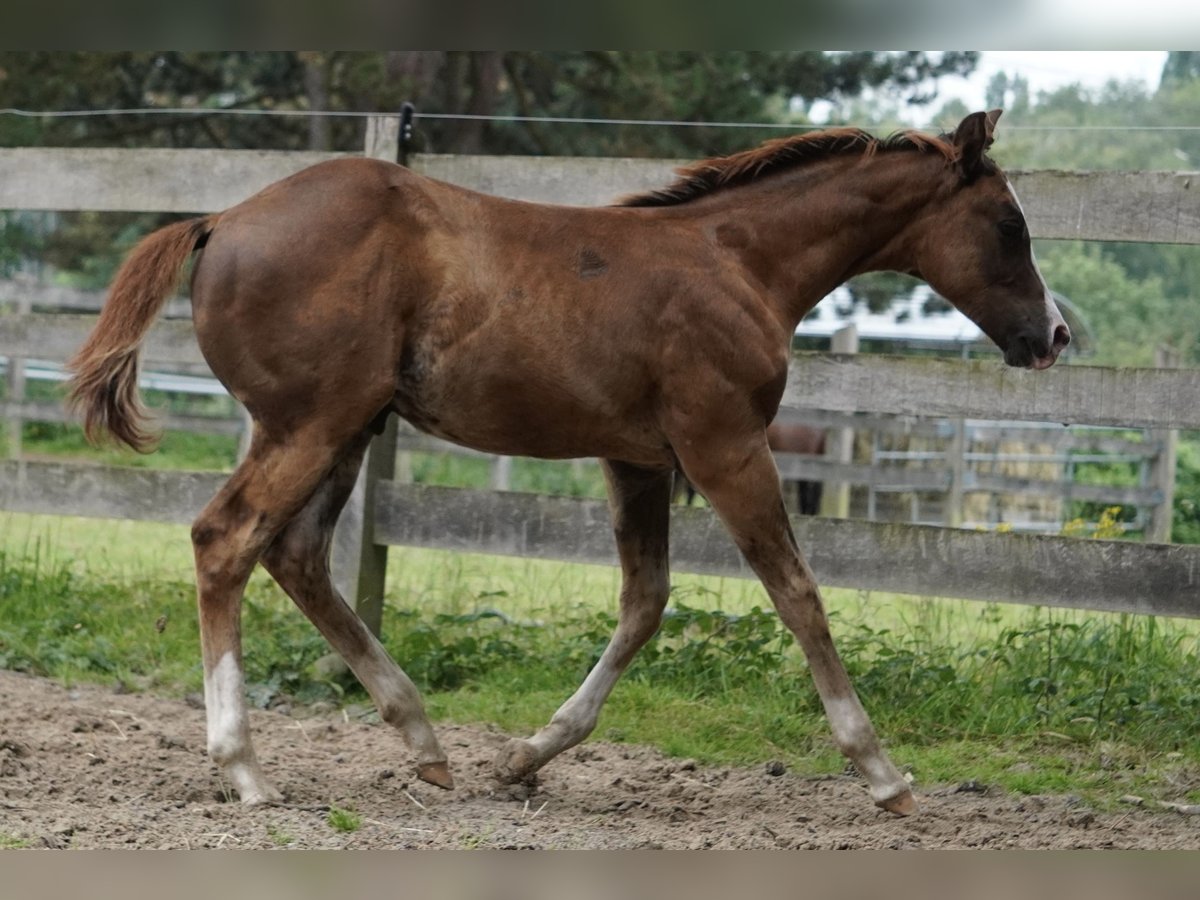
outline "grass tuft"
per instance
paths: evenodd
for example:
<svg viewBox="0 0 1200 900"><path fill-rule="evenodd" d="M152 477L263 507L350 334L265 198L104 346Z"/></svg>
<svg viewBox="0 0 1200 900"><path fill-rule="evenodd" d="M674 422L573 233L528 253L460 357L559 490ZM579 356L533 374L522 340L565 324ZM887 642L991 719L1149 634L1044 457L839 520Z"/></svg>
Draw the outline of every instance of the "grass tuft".
<svg viewBox="0 0 1200 900"><path fill-rule="evenodd" d="M362 825L362 817L351 810L339 807L335 805L330 808L327 818L328 824L336 831L343 833L352 833L358 831Z"/></svg>

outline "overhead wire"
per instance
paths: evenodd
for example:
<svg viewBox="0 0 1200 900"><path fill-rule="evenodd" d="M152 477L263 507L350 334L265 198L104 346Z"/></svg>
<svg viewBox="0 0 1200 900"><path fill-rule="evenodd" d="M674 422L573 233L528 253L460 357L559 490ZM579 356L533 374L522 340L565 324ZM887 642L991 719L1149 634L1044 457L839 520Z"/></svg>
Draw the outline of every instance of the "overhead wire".
<svg viewBox="0 0 1200 900"><path fill-rule="evenodd" d="M828 128L830 124L783 122L741 122L561 116L545 116L424 112L419 111L413 114L415 119L459 121L476 121L578 125L713 128L771 129L795 131ZM365 118L398 114L385 111L361 111L245 108L233 107L161 107L60 110L36 110L9 107L0 109L0 115L42 119L148 115L207 116L211 115L345 118ZM1005 123L1006 130L1045 131L1174 131L1187 132L1200 131L1200 125L1142 125L1134 124L1112 125L1101 124L1063 125Z"/></svg>

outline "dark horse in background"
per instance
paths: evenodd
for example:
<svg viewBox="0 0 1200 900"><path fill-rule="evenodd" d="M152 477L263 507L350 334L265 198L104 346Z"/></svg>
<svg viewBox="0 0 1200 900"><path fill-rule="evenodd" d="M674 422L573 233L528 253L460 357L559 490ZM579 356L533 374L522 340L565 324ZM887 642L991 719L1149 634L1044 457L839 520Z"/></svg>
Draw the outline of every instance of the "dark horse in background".
<svg viewBox="0 0 1200 900"><path fill-rule="evenodd" d="M796 423L785 423L777 420L767 427L766 435L769 448L775 453L792 453L819 457L825 454L827 429ZM815 515L819 514L824 482L819 481L797 480L793 482L795 489L796 512L802 515ZM697 491L682 472L676 472L674 498L690 506L694 501Z"/></svg>
<svg viewBox="0 0 1200 900"><path fill-rule="evenodd" d="M429 433L487 452L547 458L601 457L623 576L619 620L610 644L578 690L533 737L510 741L495 763L499 778L523 779L592 732L604 700L636 651L657 631L668 596L668 524L673 472L681 469L710 502L804 650L836 742L866 780L875 803L901 815L916 809L909 785L886 755L834 647L818 587L794 539L766 435L785 389L791 338L800 319L833 288L857 273L887 269L917 274L964 312L999 345L1009 365L1041 369L1053 364L1070 337L1034 261L1024 216L1007 179L987 156L997 112L968 115L950 136L905 133L881 140L852 128L779 139L752 150L687 166L673 185L601 209L552 206L499 199L430 179L395 164L350 158L316 164L226 211L170 225L143 239L120 268L97 326L73 361L72 395L92 436L104 431L141 450L151 445L138 395L139 346L190 257L195 335L212 371L249 412L254 424L249 453L193 525L209 751L246 804L279 801L252 747L244 690L240 613L244 585L260 561L341 655L412 750L420 779L450 788L449 764L413 683L333 588L327 564L332 529L356 479L370 437L393 412Z"/></svg>

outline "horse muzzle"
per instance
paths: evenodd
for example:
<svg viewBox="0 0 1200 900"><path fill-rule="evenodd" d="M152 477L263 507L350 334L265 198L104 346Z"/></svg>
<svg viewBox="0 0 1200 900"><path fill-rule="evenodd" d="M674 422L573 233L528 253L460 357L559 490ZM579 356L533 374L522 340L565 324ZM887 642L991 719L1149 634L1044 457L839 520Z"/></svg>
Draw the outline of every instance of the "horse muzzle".
<svg viewBox="0 0 1200 900"><path fill-rule="evenodd" d="M1061 352L1070 344L1071 338L1069 329L1065 323L1060 322L1055 325L1048 341L1043 336L1017 335L1009 344L1004 353L1005 362L1010 366L1042 370L1049 368L1056 362Z"/></svg>

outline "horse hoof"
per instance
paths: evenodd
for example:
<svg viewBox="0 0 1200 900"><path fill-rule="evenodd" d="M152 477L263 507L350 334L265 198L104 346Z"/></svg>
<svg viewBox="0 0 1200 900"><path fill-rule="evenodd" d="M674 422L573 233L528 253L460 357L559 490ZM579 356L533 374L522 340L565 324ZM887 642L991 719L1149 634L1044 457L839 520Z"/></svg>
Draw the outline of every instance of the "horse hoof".
<svg viewBox="0 0 1200 900"><path fill-rule="evenodd" d="M538 766L538 761L534 750L526 740L512 739L501 750L496 759L494 766L495 777L502 783L513 784L521 781L537 770Z"/></svg>
<svg viewBox="0 0 1200 900"><path fill-rule="evenodd" d="M260 785L253 788L246 788L239 792L239 798L243 806L250 807L269 805L279 805L284 803L284 796L280 791L269 785Z"/></svg>
<svg viewBox="0 0 1200 900"><path fill-rule="evenodd" d="M447 763L442 762L424 764L417 767L417 777L421 780L438 787L451 791L455 785Z"/></svg>
<svg viewBox="0 0 1200 900"><path fill-rule="evenodd" d="M906 790L886 800L877 801L876 805L892 814L903 817L911 816L919 813L919 806L911 791Z"/></svg>

